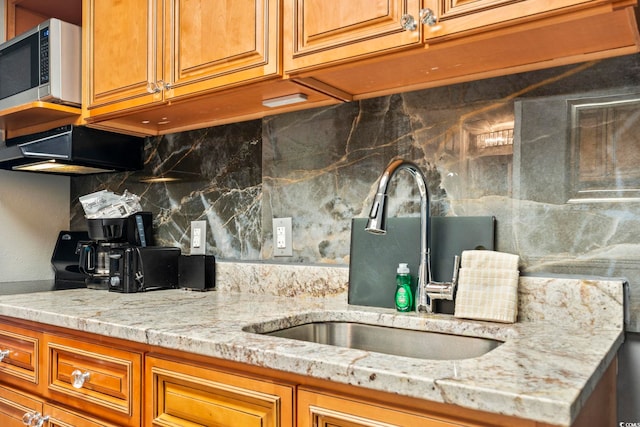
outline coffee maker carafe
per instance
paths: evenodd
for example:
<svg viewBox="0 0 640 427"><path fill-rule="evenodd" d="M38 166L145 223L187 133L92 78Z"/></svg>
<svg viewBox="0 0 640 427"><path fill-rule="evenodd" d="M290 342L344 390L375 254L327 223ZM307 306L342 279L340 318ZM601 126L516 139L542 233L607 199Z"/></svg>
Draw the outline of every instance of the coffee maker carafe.
<svg viewBox="0 0 640 427"><path fill-rule="evenodd" d="M85 282L87 288L100 289L107 289L109 276L109 259L108 257L111 243L105 242L84 242L80 244L79 265L79 270L86 275Z"/></svg>
<svg viewBox="0 0 640 427"><path fill-rule="evenodd" d="M121 218L111 218L87 219L89 240L80 244L79 265L79 270L86 275L85 281L87 288L96 289L109 289L109 270L110 266L109 255L112 248L125 246L144 247L148 245L153 245L152 224L152 214L148 212L138 212L127 217Z"/></svg>

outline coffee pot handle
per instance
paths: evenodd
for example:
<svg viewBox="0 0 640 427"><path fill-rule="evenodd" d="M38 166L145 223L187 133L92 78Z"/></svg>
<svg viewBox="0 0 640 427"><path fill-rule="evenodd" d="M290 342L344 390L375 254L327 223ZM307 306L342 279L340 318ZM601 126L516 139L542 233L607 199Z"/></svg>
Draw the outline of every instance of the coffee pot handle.
<svg viewBox="0 0 640 427"><path fill-rule="evenodd" d="M80 248L79 266L79 270L85 274L89 275L95 272L95 262L94 264L95 256L95 248L90 244L82 244Z"/></svg>

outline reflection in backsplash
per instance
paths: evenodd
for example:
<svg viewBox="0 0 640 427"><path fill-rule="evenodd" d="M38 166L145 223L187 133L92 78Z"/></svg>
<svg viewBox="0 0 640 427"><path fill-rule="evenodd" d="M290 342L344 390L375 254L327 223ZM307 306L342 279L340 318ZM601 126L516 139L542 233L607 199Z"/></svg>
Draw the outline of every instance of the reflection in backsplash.
<svg viewBox="0 0 640 427"><path fill-rule="evenodd" d="M637 111L638 102L628 95L638 90L637 84L633 89L550 97L516 101L516 109L521 113L519 151L513 170L519 170L517 202L514 207L518 217L514 222L513 240L524 259L528 271L546 271L628 277L632 283L640 283L640 235L638 226L640 219L640 200L637 196L638 161L640 157L640 145L637 140L640 129L640 116ZM554 123L553 128L544 127L543 123Z"/></svg>
<svg viewBox="0 0 640 427"><path fill-rule="evenodd" d="M640 196L640 152L639 148L640 136L640 93L589 98L587 97L570 101L571 117L570 129L571 133L570 144L570 188L572 199L579 201L609 201L614 200L625 201Z"/></svg>
<svg viewBox="0 0 640 427"><path fill-rule="evenodd" d="M153 138L148 142L145 174L181 173L193 178L177 183L145 184L138 182L141 173L72 178L73 228L85 227L76 197L103 188L142 194L144 207L154 213L159 242L188 249L189 221L203 218L209 222L209 252L223 259L272 260L272 217L293 217L293 258L277 258L277 262L349 264L350 219L367 215L377 178L391 158L398 156L416 161L424 170L429 182L432 215L497 216L497 250L520 254L523 270L625 276L640 287L640 205L637 192L640 176L637 166L640 155L639 128L640 56L630 56L425 90L268 117L260 120ZM407 177L399 173L390 200L390 215L418 215L418 197Z"/></svg>

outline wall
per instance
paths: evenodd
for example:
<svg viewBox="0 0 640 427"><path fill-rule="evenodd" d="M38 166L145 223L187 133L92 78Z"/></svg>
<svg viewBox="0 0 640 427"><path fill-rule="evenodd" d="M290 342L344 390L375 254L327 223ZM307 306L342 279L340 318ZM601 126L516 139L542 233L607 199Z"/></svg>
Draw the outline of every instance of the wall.
<svg viewBox="0 0 640 427"><path fill-rule="evenodd" d="M69 191L69 177L49 176L20 172L0 171L0 282L53 279L53 272L50 261L59 231L69 229L70 204Z"/></svg>

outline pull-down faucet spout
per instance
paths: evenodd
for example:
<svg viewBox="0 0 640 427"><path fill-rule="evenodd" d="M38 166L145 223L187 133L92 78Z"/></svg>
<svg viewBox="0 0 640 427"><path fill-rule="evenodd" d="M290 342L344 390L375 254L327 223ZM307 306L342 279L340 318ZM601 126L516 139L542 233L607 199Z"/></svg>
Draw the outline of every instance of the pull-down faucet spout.
<svg viewBox="0 0 640 427"><path fill-rule="evenodd" d="M374 199L365 230L372 233L381 234L386 233L386 225L388 189L391 179L397 171L404 169L408 171L414 177L420 193L420 254L417 291L416 294L416 311L433 311L429 299L424 290L430 278L429 264L428 259L428 238L429 196L425 177L419 168L415 163L401 159L395 159L390 162L383 172L379 180L377 191Z"/></svg>
<svg viewBox="0 0 640 427"><path fill-rule="evenodd" d="M428 190L425 176L415 163L401 159L394 159L387 166L380 177L376 193L365 230L377 234L386 234L386 225L388 189L390 181L397 171L404 169L408 171L415 179L420 195L420 255L417 288L415 302L416 312L433 312L433 299L453 299L457 282L458 257L456 256L454 268L454 277L452 282L432 282L428 241L430 204Z"/></svg>

